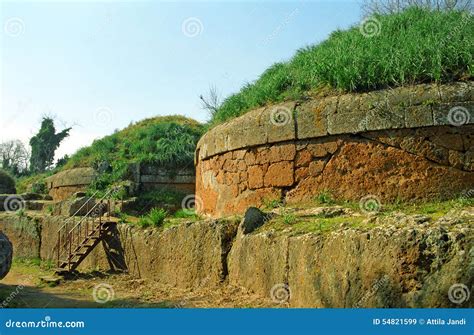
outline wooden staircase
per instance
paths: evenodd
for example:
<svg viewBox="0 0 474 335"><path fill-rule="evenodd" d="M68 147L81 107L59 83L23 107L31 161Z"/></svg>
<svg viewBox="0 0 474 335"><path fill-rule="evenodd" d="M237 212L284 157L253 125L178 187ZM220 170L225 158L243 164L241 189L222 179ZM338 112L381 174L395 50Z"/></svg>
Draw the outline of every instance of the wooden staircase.
<svg viewBox="0 0 474 335"><path fill-rule="evenodd" d="M57 232L58 238L55 248L56 248L58 272L70 272L75 270L81 263L103 239L111 228L116 224L116 220L110 216L110 199L106 199L113 190L109 190L89 211L89 205L94 199L95 193L77 210L75 214L66 221ZM77 216L77 214L86 209L86 216Z"/></svg>

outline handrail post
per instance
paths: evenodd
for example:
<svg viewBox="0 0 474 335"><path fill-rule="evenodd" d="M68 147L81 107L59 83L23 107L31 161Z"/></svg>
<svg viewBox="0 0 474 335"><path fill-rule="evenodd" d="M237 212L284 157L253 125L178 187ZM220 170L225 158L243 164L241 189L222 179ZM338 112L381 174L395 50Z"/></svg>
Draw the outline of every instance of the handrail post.
<svg viewBox="0 0 474 335"><path fill-rule="evenodd" d="M68 268L70 272L71 264L71 258L72 252L71 248L72 246L72 242L71 240L72 236L73 235L69 234L69 245L68 262Z"/></svg>
<svg viewBox="0 0 474 335"><path fill-rule="evenodd" d="M59 268L60 262L60 256L61 240L61 234L59 230L58 235L58 239L57 250L58 248L57 253L57 265Z"/></svg>

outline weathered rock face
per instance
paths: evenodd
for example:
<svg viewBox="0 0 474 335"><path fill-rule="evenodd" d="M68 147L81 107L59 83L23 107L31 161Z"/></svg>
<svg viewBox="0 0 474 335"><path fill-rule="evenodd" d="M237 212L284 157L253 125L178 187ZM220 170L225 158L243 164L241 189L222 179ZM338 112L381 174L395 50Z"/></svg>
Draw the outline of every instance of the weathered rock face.
<svg viewBox="0 0 474 335"><path fill-rule="evenodd" d="M296 307L454 307L447 294L452 284L465 283L469 288L474 281L473 273L466 273L471 258L469 246L462 233L449 233L439 227L428 230L413 228L399 230L394 228L389 231L383 227L364 234L353 230L340 231L326 236L311 234L294 237L259 234L246 236L236 241L229 258L229 279L231 284L248 288L259 294L269 296L273 286L283 284L288 285L291 294L289 304Z"/></svg>
<svg viewBox="0 0 474 335"><path fill-rule="evenodd" d="M96 175L95 169L91 168L76 168L74 169L62 171L46 179L46 184L50 194L55 201L61 201L66 199L72 195L77 192L85 191L92 182Z"/></svg>
<svg viewBox="0 0 474 335"><path fill-rule="evenodd" d="M3 279L8 273L10 269L12 262L13 253L13 249L12 245L5 234L4 233L0 231L0 279Z"/></svg>
<svg viewBox="0 0 474 335"><path fill-rule="evenodd" d="M375 228L351 228L341 227L327 233L315 233L300 235L271 231L244 233L244 223L237 230L238 222L210 220L185 224L162 231L154 229L144 230L121 224L86 259L79 269L125 270L138 277L152 279L164 284L180 288L213 288L219 285L241 286L269 300L273 288L278 285L286 285L290 292L288 303L294 307L466 307L473 306L474 300L467 300L458 306L449 299L449 289L456 284L463 284L470 289L474 283L472 212L468 212L444 217L434 222L419 220L414 216L398 215L378 218L373 222ZM0 214L0 229L8 234L18 257L37 257L54 260L57 228L65 222L63 217L19 217L15 215Z"/></svg>
<svg viewBox="0 0 474 335"><path fill-rule="evenodd" d="M227 275L227 269L226 258L237 230L238 221L223 221L209 220L207 221L180 225L161 232L154 229L145 230L125 225L119 225L109 235L85 260L78 270L92 269L115 270L125 270L138 277L152 279L164 284L170 285L180 288L192 288L202 286L212 287L221 283ZM72 228L73 220L65 216L39 216L19 217L13 214L1 214L0 219L0 229L8 234L15 247L15 257L38 258L56 261L57 230L67 221Z"/></svg>
<svg viewBox="0 0 474 335"><path fill-rule="evenodd" d="M398 199L409 200L452 197L474 187L474 114L473 82L440 86L428 85L362 94L353 94L307 101L299 104L288 103L252 111L228 123L218 126L203 136L196 152L196 195L202 199L201 213L216 217L237 213L241 214L248 206L260 206L267 200L277 199L292 202L310 199L322 191L330 191L336 198L356 200L368 195L378 196L382 201Z"/></svg>

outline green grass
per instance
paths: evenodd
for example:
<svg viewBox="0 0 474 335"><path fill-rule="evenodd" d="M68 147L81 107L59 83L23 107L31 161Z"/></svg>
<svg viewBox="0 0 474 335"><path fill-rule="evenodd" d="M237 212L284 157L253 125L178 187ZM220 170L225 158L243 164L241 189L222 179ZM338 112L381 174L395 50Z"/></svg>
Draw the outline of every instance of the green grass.
<svg viewBox="0 0 474 335"><path fill-rule="evenodd" d="M268 209L274 209L283 206L283 203L281 199L265 199L263 200L264 204L264 207Z"/></svg>
<svg viewBox="0 0 474 335"><path fill-rule="evenodd" d="M147 163L168 170L172 175L177 168L194 167L194 153L197 142L204 132L204 126L196 121L182 116L164 116L143 120L111 135L95 141L91 146L80 149L73 155L62 168L64 170L79 167L95 167L100 173L91 188L95 190L104 190L111 185L126 179L132 175L137 163Z"/></svg>
<svg viewBox="0 0 474 335"><path fill-rule="evenodd" d="M196 211L185 209L180 209L173 214L174 218L189 219L198 219L199 217L199 215L194 212Z"/></svg>
<svg viewBox="0 0 474 335"><path fill-rule="evenodd" d="M373 220L367 220L368 215L326 217L322 215L306 216L299 216L295 210L309 208L334 205L341 206L352 209L355 212L360 212L359 204L355 202L331 200L329 204L318 197L311 203L293 204L289 206L282 207L282 213L260 227L256 232L261 232L273 230L277 233L296 235L308 233L317 233L321 234L328 233L338 229L343 225L346 227L363 230L369 230L377 226ZM474 198L460 197L455 199L442 201L438 200L427 202L409 203L400 201L384 204L380 212L376 213L376 217L387 217L397 212L399 212L409 215L424 215L428 217L433 221L437 220L448 213L453 210L462 210L474 206ZM321 195L327 195L330 192L323 192ZM326 200L326 196L322 197Z"/></svg>
<svg viewBox="0 0 474 335"><path fill-rule="evenodd" d="M150 227L159 227L163 226L166 217L167 217L168 213L167 211L161 208L153 208L147 215L140 217L137 224L141 227L143 228Z"/></svg>
<svg viewBox="0 0 474 335"><path fill-rule="evenodd" d="M325 190L325 191L320 192L314 199L316 203L320 204L331 205L335 203L335 201L332 195L329 191Z"/></svg>
<svg viewBox="0 0 474 335"><path fill-rule="evenodd" d="M251 109L271 103L292 99L299 99L324 89L346 92L356 92L429 82L447 82L472 78L474 71L474 20L472 15L456 11L444 12L411 8L403 12L395 14L374 16L380 24L380 34L370 37L363 36L358 26L344 31L339 30L332 33L328 39L319 44L306 47L298 51L294 57L287 62L275 64L265 71L256 82L246 84L239 92L227 98L212 116L211 124L215 125L241 115Z"/></svg>

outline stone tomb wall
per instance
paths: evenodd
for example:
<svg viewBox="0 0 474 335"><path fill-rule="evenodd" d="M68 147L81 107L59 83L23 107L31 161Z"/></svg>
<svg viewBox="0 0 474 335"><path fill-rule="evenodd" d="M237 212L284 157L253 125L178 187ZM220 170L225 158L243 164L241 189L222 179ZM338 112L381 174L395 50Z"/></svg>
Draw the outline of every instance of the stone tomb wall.
<svg viewBox="0 0 474 335"><path fill-rule="evenodd" d="M139 185L140 189L144 191L148 191L165 187L173 188L190 194L194 194L195 188L195 174L193 168L184 168L171 172L149 165L136 165L132 174L132 181ZM57 173L46 180L47 186L49 193L55 201L61 201L66 199L75 193L81 191L85 191L97 176L97 172L92 168L76 168Z"/></svg>
<svg viewBox="0 0 474 335"><path fill-rule="evenodd" d="M309 200L323 191L329 191L338 199L358 200L369 195L378 197L380 201L433 199L454 197L474 187L474 121L473 82L442 85L424 85L360 94L353 94L280 104L255 110L209 131L198 144L196 155L196 194L201 200L200 212L215 217L244 212L248 206L261 206L266 201L275 199L293 202Z"/></svg>

